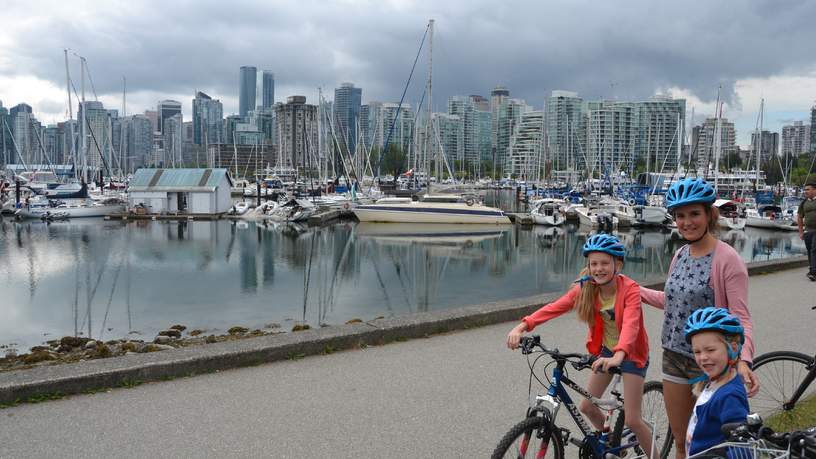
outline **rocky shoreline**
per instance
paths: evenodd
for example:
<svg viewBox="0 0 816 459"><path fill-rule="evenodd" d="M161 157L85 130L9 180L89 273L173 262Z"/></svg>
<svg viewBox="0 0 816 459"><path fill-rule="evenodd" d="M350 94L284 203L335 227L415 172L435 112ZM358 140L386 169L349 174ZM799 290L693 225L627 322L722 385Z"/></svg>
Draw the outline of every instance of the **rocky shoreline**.
<svg viewBox="0 0 816 459"><path fill-rule="evenodd" d="M7 350L4 357L0 359L0 372L27 369L42 366L77 362L135 354L157 352L186 347L286 333L279 324L268 324L262 329L251 330L241 326L231 327L226 334L206 334L205 330L195 329L187 331L187 326L177 324L159 332L152 342L136 339L119 339L104 341L98 341L86 337L66 336L60 339L47 341L44 345L32 347L29 352L19 354L13 350ZM292 328L292 332L311 329L309 325L297 324Z"/></svg>

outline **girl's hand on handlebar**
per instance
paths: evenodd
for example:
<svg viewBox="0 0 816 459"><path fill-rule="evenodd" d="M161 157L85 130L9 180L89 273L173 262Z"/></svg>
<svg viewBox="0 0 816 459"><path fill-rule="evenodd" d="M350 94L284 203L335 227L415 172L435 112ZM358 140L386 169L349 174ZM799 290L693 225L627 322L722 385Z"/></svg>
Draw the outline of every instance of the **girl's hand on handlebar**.
<svg viewBox="0 0 816 459"><path fill-rule="evenodd" d="M506 341L507 347L511 349L515 349L519 347L520 340L523 335L527 330L526 323L522 322L511 330L507 336Z"/></svg>
<svg viewBox="0 0 816 459"><path fill-rule="evenodd" d="M592 367L593 372L608 372L609 368L619 367L622 363L626 354L622 351L617 351L612 357L608 357L600 358L593 362Z"/></svg>

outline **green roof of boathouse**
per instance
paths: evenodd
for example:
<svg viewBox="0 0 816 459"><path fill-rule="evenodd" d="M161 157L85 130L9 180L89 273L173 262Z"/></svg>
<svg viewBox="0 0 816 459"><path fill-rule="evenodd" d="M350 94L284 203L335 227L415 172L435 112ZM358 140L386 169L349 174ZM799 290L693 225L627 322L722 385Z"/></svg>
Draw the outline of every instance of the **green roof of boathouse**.
<svg viewBox="0 0 816 459"><path fill-rule="evenodd" d="M222 168L210 169L199 168L193 169L165 169L143 168L137 170L129 183L128 191L157 192L214 192L225 176L230 187L233 183L227 169Z"/></svg>

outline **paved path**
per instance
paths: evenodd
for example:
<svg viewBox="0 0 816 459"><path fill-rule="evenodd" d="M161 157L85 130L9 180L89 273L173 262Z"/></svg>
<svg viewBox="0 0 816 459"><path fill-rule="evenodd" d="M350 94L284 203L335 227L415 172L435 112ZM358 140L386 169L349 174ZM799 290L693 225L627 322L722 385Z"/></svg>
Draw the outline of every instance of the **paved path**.
<svg viewBox="0 0 816 459"><path fill-rule="evenodd" d="M524 357L503 347L503 339L512 324L507 323L420 340L248 368L113 391L0 410L0 458L33 457L394 457L398 458L487 457L503 433L522 416L527 405L527 369ZM755 321L758 352L789 348L812 351L816 313L809 309L816 301L816 285L807 281L801 269L750 278L750 302ZM572 317L564 317L537 329L547 342L558 343L563 350L581 350L586 329ZM657 350L661 316L650 307L645 317L653 348ZM657 378L657 364L651 365L649 378ZM653 361L659 361L659 351L653 351Z"/></svg>

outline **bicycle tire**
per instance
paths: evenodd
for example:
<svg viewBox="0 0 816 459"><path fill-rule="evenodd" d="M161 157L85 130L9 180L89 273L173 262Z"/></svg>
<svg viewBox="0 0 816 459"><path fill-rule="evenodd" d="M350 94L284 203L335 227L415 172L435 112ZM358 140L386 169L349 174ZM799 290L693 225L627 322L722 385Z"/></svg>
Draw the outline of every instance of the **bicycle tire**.
<svg viewBox="0 0 816 459"><path fill-rule="evenodd" d="M532 440L537 440L536 431L547 428L547 424L549 421L549 416L531 416L516 424L512 429L503 436L498 445L492 454L491 459L501 459L506 457L519 458L536 457L539 448L529 448L529 446L536 446ZM558 432L550 432L549 446L546 457L550 457L554 459L564 459L564 448L561 437ZM528 442L524 451L512 450L511 448L518 439L523 441L526 435ZM508 453L512 455L507 456Z"/></svg>
<svg viewBox="0 0 816 459"><path fill-rule="evenodd" d="M665 403L663 397L663 389L662 382L658 381L648 381L644 386L643 392L642 415L644 419L655 423L655 427L658 431L655 438L658 444L656 448L661 459L666 459L671 451L674 443L671 431L665 409ZM610 439L610 446L615 447L620 446L621 444L625 421L625 413L623 409L618 414ZM639 445L634 448L637 456L645 454Z"/></svg>
<svg viewBox="0 0 816 459"><path fill-rule="evenodd" d="M754 360L753 371L759 380L760 388L758 393L753 397L749 399L750 411L759 413L766 420L775 415L795 417L795 407L787 411L783 406L789 399L808 375L810 370L806 367L814 364L814 358L803 353L792 351L775 351L760 355ZM800 401L816 395L816 384L811 383L799 399Z"/></svg>

